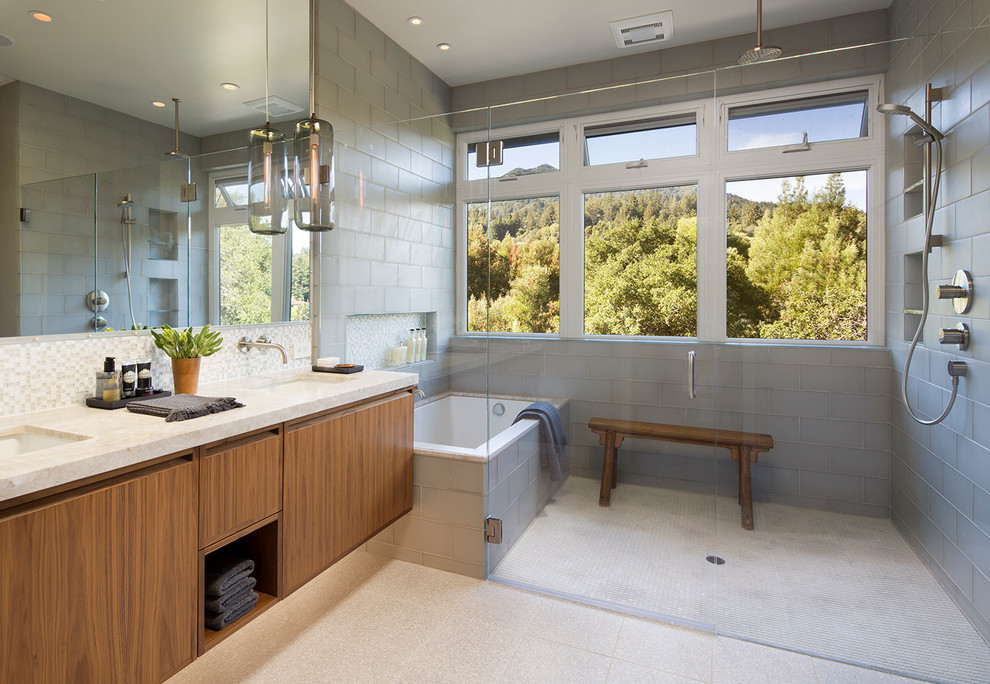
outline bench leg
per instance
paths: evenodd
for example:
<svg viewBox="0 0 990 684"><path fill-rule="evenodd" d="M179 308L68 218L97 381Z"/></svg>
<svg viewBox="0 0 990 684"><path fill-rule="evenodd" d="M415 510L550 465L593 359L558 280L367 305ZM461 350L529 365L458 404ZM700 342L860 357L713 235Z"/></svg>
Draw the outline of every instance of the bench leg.
<svg viewBox="0 0 990 684"><path fill-rule="evenodd" d="M752 497L751 472L750 465L750 449L746 447L741 447L739 455L739 501L741 508L742 527L747 530L753 530L754 526Z"/></svg>
<svg viewBox="0 0 990 684"><path fill-rule="evenodd" d="M611 489L615 487L617 453L616 436L614 432L607 432L605 439L605 447L599 505L603 507L609 506L610 500Z"/></svg>

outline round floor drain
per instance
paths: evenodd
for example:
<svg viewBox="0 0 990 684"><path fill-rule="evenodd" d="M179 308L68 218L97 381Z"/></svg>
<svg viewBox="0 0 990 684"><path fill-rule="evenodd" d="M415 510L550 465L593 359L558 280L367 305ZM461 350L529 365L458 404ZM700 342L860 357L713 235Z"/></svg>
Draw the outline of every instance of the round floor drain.
<svg viewBox="0 0 990 684"><path fill-rule="evenodd" d="M724 558L714 555L710 555L706 557L706 561L712 564L717 565L724 565L726 562Z"/></svg>

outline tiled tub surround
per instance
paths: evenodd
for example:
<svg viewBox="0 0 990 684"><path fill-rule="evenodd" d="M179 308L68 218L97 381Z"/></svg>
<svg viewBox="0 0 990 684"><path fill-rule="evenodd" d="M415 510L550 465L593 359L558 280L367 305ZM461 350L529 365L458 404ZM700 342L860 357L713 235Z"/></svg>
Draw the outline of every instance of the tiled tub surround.
<svg viewBox="0 0 990 684"><path fill-rule="evenodd" d="M434 401L472 399L481 403L479 415L471 417L477 437L476 447L451 447L423 442L417 429L414 445L414 506L412 511L369 542L367 548L371 552L478 578L485 578L484 518L488 515L502 520L503 543L491 546L491 568L500 561L560 487L561 482L551 482L548 469L540 464L540 428L535 420L522 421L485 441L485 411L500 401L507 405L506 422L511 422L520 409L538 399L519 397L492 397L452 394L439 397ZM565 426L568 420L568 401L550 399L558 408ZM421 424L421 409L432 402L417 407L417 423ZM485 479L485 461L489 464L487 486Z"/></svg>
<svg viewBox="0 0 990 684"><path fill-rule="evenodd" d="M92 437L66 445L31 452L23 456L6 457L0 463L0 502L149 461L187 449L404 388L416 384L417 376L411 373L366 371L355 375L341 376L310 372L282 378L292 384L273 385L267 378L245 379L202 386L203 395L235 396L244 407L190 420L167 423L162 418L131 413L125 410L111 411L75 406L0 418L0 431L22 425Z"/></svg>
<svg viewBox="0 0 990 684"><path fill-rule="evenodd" d="M571 475L600 479L604 449L586 424L592 416L722 428L772 434L776 446L751 469L754 500L880 517L889 516L889 352L885 349L784 345L730 344L711 345L676 342L529 340L456 338L450 360L452 391L480 392L488 385L492 394L561 396L569 398ZM628 439L619 450L619 481L736 496L738 469L724 450ZM689 350L697 351L697 399L687 399L686 360ZM491 373L484 372L488 355L491 361Z"/></svg>
<svg viewBox="0 0 990 684"><path fill-rule="evenodd" d="M118 364L125 359L152 359L153 382L156 388L172 389L170 358L156 348L149 331L94 333L82 335L11 338L0 340L0 416L4 416L82 404L95 390L95 373L103 368L103 359L108 356L117 358ZM248 376L305 370L311 366L311 324L306 322L248 326L219 326L224 340L222 351L202 360L200 375L201 385ZM245 336L254 340L263 334L285 347L290 363L283 364L281 354L275 349L252 349L244 354L237 349L237 341Z"/></svg>

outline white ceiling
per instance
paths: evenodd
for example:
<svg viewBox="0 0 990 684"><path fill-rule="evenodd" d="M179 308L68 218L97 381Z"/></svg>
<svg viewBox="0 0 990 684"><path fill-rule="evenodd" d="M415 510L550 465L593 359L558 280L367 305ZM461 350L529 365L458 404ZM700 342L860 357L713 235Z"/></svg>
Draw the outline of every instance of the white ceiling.
<svg viewBox="0 0 990 684"><path fill-rule="evenodd" d="M493 0L485 3L460 0L348 0L348 3L449 84L454 86L503 77L747 33L756 33L756 0L589 0ZM889 7L891 0L765 0L763 4L764 30ZM615 45L608 22L656 13L665 10L673 10L674 39L662 43L620 50ZM421 26L411 26L407 20L412 14L424 18ZM448 52L440 52L435 46L444 41L454 46Z"/></svg>
<svg viewBox="0 0 990 684"><path fill-rule="evenodd" d="M0 4L0 33L14 41L11 47L0 47L0 82L22 80L170 127L174 124L170 98L180 97L181 130L199 136L249 127L263 122L263 115L244 106L243 102L264 97L265 0L3 0ZM608 22L672 9L674 38L658 45L662 48L755 31L755 0L669 0L659 5L653 0L500 0L482 3L463 0L347 0L356 9L449 84L457 85L658 49L657 45L621 51L614 44ZM308 109L308 0L271 0L270 92ZM891 0L765 0L764 25L767 29L886 7ZM41 24L27 15L30 9L42 9L56 16L54 24ZM231 93L218 87L223 80L238 83L242 89ZM415 14L425 19L422 26L411 26L406 19ZM439 42L450 42L454 48L444 54L435 48ZM150 106L153 98L169 103L165 110Z"/></svg>
<svg viewBox="0 0 990 684"><path fill-rule="evenodd" d="M200 136L263 124L264 115L241 104L265 96L265 0L3 0L0 4L0 33L15 41L12 47L0 47L0 84L4 79L21 80L170 127L174 125L173 97L180 97L180 126L183 131ZM271 92L308 109L308 0L274 0L271 4ZM27 15L31 9L41 9L56 17L53 24L42 24ZM224 81L238 83L241 89L231 93L218 87ZM160 110L149 105L155 99L166 101L168 107Z"/></svg>

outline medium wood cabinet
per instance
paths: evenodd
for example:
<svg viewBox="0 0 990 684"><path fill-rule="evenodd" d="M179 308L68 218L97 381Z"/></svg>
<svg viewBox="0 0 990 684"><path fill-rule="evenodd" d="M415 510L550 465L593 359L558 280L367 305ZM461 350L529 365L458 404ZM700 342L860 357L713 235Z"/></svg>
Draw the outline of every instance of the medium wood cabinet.
<svg viewBox="0 0 990 684"><path fill-rule="evenodd" d="M283 478L283 573L285 594L292 592L412 508L412 481L413 397L408 391L351 408L286 424Z"/></svg>
<svg viewBox="0 0 990 684"><path fill-rule="evenodd" d="M195 652L197 552L195 469L191 455L73 492L57 495L25 507L0 513L0 682L159 682L192 660Z"/></svg>
<svg viewBox="0 0 990 684"><path fill-rule="evenodd" d="M274 428L204 447L200 463L199 513L200 547L205 547L250 524L277 513L281 507L281 463L282 439L280 427Z"/></svg>

